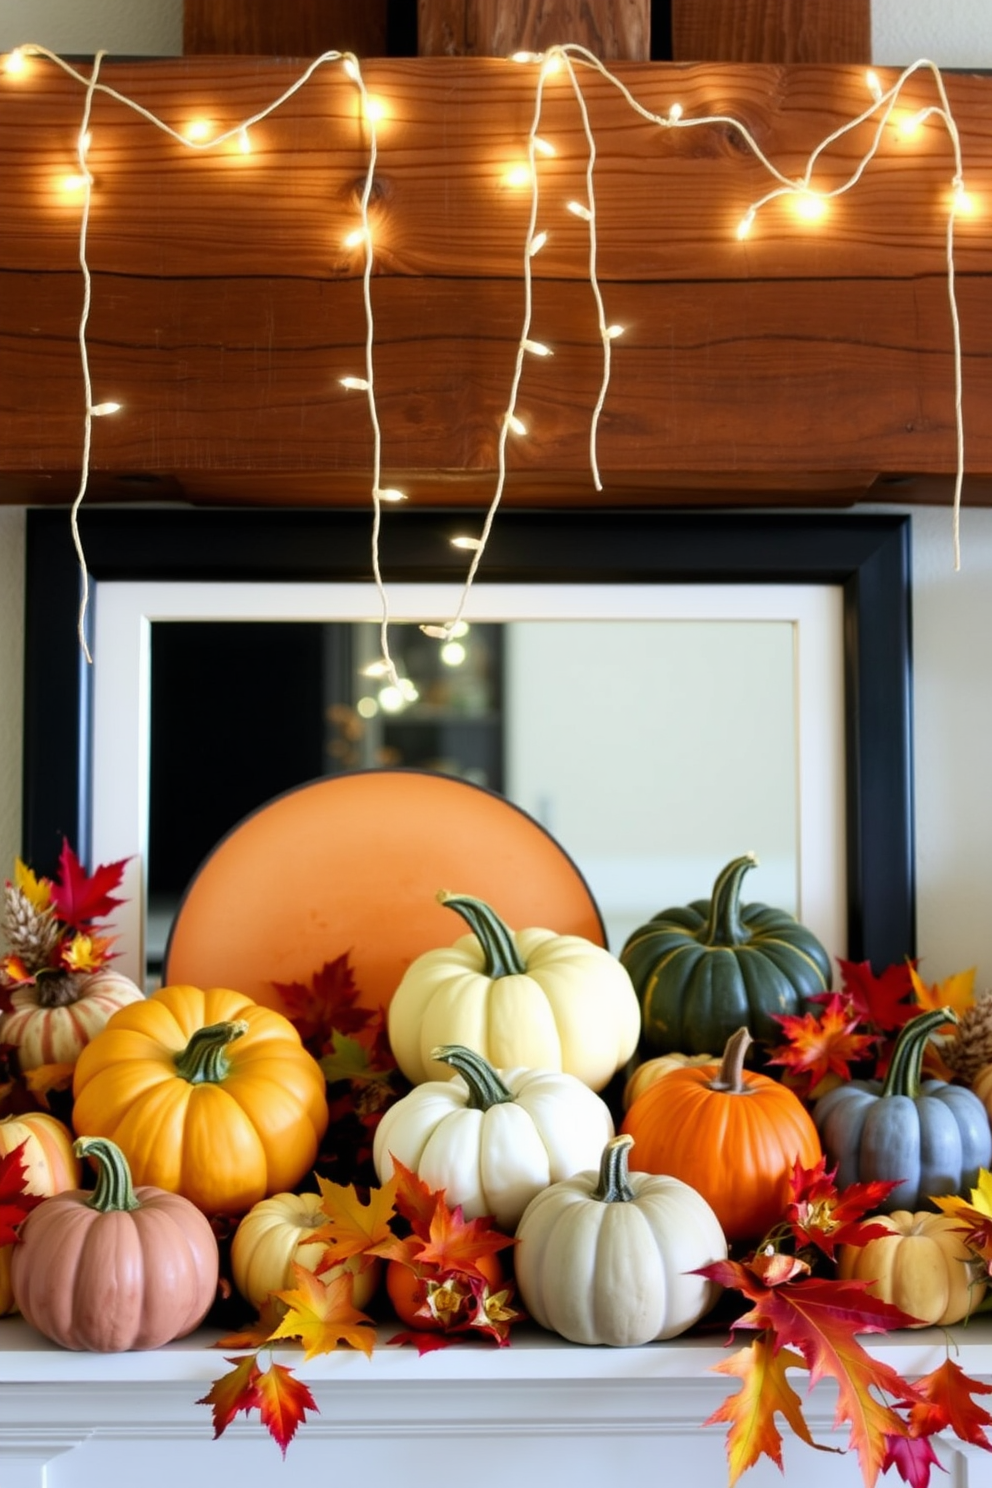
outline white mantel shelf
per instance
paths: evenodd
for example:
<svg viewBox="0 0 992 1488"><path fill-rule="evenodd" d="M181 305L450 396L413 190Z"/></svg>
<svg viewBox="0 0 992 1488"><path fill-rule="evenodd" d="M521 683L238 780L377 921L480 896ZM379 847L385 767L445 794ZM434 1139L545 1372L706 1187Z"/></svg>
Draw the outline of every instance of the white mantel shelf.
<svg viewBox="0 0 992 1488"><path fill-rule="evenodd" d="M627 1350L576 1347L536 1330L518 1328L508 1349L479 1344L455 1346L420 1357L412 1347L388 1347L389 1328L370 1360L348 1348L303 1363L301 1352L287 1347L277 1353L312 1389L319 1408L300 1429L283 1463L278 1449L258 1422L239 1417L215 1443L208 1408L196 1403L239 1350L211 1348L218 1335L202 1332L155 1351L105 1355L71 1353L47 1342L18 1318L0 1319L0 1488L90 1488L141 1477L141 1488L209 1488L237 1473L240 1488L260 1488L289 1471L360 1474L363 1480L435 1486L442 1467L470 1475L474 1488L519 1488L565 1479L574 1488L603 1484L623 1473L665 1470L666 1482L718 1488L727 1481L724 1427L702 1429L702 1422L737 1385L711 1369L726 1353L720 1333ZM787 1436L785 1422L785 1480L811 1488L856 1488L863 1481L855 1457L816 1452ZM910 1378L929 1372L946 1358L946 1334L936 1328L864 1340L873 1352ZM992 1321L983 1318L951 1332L955 1360L967 1374L992 1383ZM954 1441L938 1446L947 1471L946 1488L981 1488L992 1481L992 1456ZM832 1433L834 1390L824 1385L806 1403L806 1416L817 1442L841 1447L847 1432ZM744 1488L768 1488L784 1479L765 1459L743 1478Z"/></svg>

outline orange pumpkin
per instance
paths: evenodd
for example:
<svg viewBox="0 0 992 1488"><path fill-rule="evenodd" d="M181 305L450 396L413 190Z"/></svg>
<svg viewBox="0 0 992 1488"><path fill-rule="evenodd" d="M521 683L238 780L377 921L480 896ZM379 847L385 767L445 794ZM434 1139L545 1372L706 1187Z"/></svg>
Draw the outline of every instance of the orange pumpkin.
<svg viewBox="0 0 992 1488"><path fill-rule="evenodd" d="M73 1148L73 1136L61 1122L46 1113L35 1111L0 1119L0 1156L5 1155L24 1143L25 1192L48 1197L67 1189L78 1188L81 1182L81 1167ZM13 1245L0 1247L0 1315L16 1311L10 1277L10 1267Z"/></svg>
<svg viewBox="0 0 992 1488"><path fill-rule="evenodd" d="M470 1301L467 1287L436 1281L432 1273L438 1269L430 1266L413 1268L400 1261L389 1261L386 1270L386 1290L398 1318L412 1331L442 1332L467 1320L466 1306ZM475 1262L491 1290L498 1290L503 1280L502 1264L497 1256L491 1253L479 1256ZM432 1309L426 1313L420 1311L426 1307Z"/></svg>
<svg viewBox="0 0 992 1488"><path fill-rule="evenodd" d="M790 1179L797 1158L806 1168L813 1167L823 1154L812 1118L796 1095L773 1078L743 1070L743 1058L752 1037L744 1027L728 1040L722 1063L673 1070L648 1088L629 1108L621 1129L635 1138L630 1168L681 1178L708 1200L730 1241L761 1239L780 1218L791 1196Z"/></svg>
<svg viewBox="0 0 992 1488"><path fill-rule="evenodd" d="M233 990L172 986L120 1011L82 1053L75 1070L73 1124L77 1131L110 1138L122 1148L136 1182L183 1194L206 1213L243 1214L267 1195L292 1189L312 1166L328 1119L324 1075L287 1018Z"/></svg>

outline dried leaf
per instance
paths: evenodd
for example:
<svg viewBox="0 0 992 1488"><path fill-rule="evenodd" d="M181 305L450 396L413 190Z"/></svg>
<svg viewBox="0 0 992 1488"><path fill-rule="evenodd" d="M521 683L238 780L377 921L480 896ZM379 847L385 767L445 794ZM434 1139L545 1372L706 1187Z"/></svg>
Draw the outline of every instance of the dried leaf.
<svg viewBox="0 0 992 1488"><path fill-rule="evenodd" d="M229 1373L214 1381L208 1394L195 1403L209 1405L212 1409L215 1439L220 1436L240 1410L246 1413L260 1405L260 1398L257 1385L261 1373L254 1353L238 1358L227 1358L226 1362L236 1366Z"/></svg>
<svg viewBox="0 0 992 1488"><path fill-rule="evenodd" d="M37 912L42 913L50 907L52 885L50 880L37 875L18 857L15 861L14 883Z"/></svg>
<svg viewBox="0 0 992 1488"><path fill-rule="evenodd" d="M27 1089L45 1108L49 1109L48 1095L54 1092L61 1092L71 1088L75 1066L71 1063L44 1064L26 1072L23 1077Z"/></svg>
<svg viewBox="0 0 992 1488"><path fill-rule="evenodd" d="M800 1245L812 1244L832 1260L837 1246L843 1244L863 1245L888 1233L884 1226L864 1221L863 1215L877 1212L888 1195L898 1185L896 1181L876 1181L852 1184L839 1191L835 1184L836 1168L826 1172L826 1158L822 1156L814 1168L806 1169L797 1158L791 1177L793 1200L786 1208L784 1217Z"/></svg>
<svg viewBox="0 0 992 1488"><path fill-rule="evenodd" d="M273 982L273 986L283 1000L287 1015L296 1027L304 1043L315 1044L323 1053L335 1031L349 1035L364 1027L374 1015L370 1010L355 1006L359 993L347 952L323 965L308 984L296 982L285 984Z"/></svg>
<svg viewBox="0 0 992 1488"><path fill-rule="evenodd" d="M105 965L112 955L111 948L116 937L102 937L80 932L62 942L59 948L59 964L67 970L82 973L92 972Z"/></svg>
<svg viewBox="0 0 992 1488"><path fill-rule="evenodd" d="M974 988L976 968L972 967L965 971L953 974L941 982L930 985L925 984L919 975L915 965L910 963L909 970L911 983L919 1008L928 1011L949 1007L959 1016L974 1005ZM953 1032L955 1024L949 1023L936 1031L940 1033Z"/></svg>
<svg viewBox="0 0 992 1488"><path fill-rule="evenodd" d="M317 1407L309 1388L295 1377L290 1369L273 1360L266 1371L258 1376L256 1384L261 1420L280 1447L284 1458L289 1444L308 1410L317 1412Z"/></svg>
<svg viewBox="0 0 992 1488"><path fill-rule="evenodd" d="M375 1331L372 1319L355 1308L352 1301L352 1277L345 1272L325 1282L305 1268L294 1263L292 1269L297 1286L293 1289L275 1293L276 1297L287 1304L287 1313L270 1335L270 1339L287 1338L299 1339L304 1345L305 1359L335 1350L339 1342L343 1342L371 1356L375 1341Z"/></svg>
<svg viewBox="0 0 992 1488"><path fill-rule="evenodd" d="M87 930L94 920L104 918L124 901L112 896L112 891L120 885L127 859L98 866L90 876L86 873L66 839L64 839L59 861L59 875L51 887L51 899L59 919L75 930Z"/></svg>
<svg viewBox="0 0 992 1488"><path fill-rule="evenodd" d="M322 1271L352 1256L379 1253L374 1248L395 1238L390 1226L395 1210L396 1179L392 1179L380 1188L370 1190L368 1204L362 1204L354 1185L343 1186L331 1182L318 1175L317 1180L321 1194L321 1209L327 1216L327 1223L312 1232L306 1243L323 1243L332 1251L321 1263L318 1269Z"/></svg>
<svg viewBox="0 0 992 1488"><path fill-rule="evenodd" d="M980 1202L970 1204L959 1195L933 1196L930 1201L945 1214L959 1221L955 1228L960 1232L967 1247L985 1262L987 1268L992 1275L992 1214L986 1207L979 1207L983 1197L980 1190L972 1190L972 1199Z"/></svg>
<svg viewBox="0 0 992 1488"><path fill-rule="evenodd" d="M27 1166L25 1160L25 1150L27 1143L27 1137L19 1145L0 1156L0 1245L12 1244L18 1240L17 1228L32 1210L44 1201L44 1196L30 1194L25 1191L27 1180Z"/></svg>
<svg viewBox="0 0 992 1488"><path fill-rule="evenodd" d="M786 1369L807 1367L801 1355L784 1348L776 1349L773 1339L760 1333L751 1344L713 1366L714 1371L742 1379L742 1388L726 1400L703 1424L730 1423L726 1445L731 1485L763 1455L768 1456L783 1471L781 1435L775 1421L776 1414L783 1415L794 1433L809 1445L815 1446L803 1415L801 1399L786 1379Z"/></svg>
<svg viewBox="0 0 992 1488"><path fill-rule="evenodd" d="M924 1400L913 1405L909 1414L910 1431L914 1436L925 1437L950 1428L962 1440L992 1451L992 1446L983 1428L992 1424L992 1416L971 1398L976 1394L992 1394L992 1385L968 1377L949 1357L939 1368L915 1382L915 1388Z"/></svg>
<svg viewBox="0 0 992 1488"><path fill-rule="evenodd" d="M420 1263L433 1266L443 1273L454 1272L485 1280L476 1263L479 1259L514 1244L516 1239L495 1229L490 1218L464 1219L460 1205L451 1211L440 1195L430 1225L430 1238L422 1246L417 1258Z"/></svg>
<svg viewBox="0 0 992 1488"><path fill-rule="evenodd" d="M429 1241L431 1225L438 1202L443 1200L444 1190L431 1190L415 1172L407 1167L391 1154L396 1184L395 1200L397 1213L409 1223L415 1235L425 1242Z"/></svg>

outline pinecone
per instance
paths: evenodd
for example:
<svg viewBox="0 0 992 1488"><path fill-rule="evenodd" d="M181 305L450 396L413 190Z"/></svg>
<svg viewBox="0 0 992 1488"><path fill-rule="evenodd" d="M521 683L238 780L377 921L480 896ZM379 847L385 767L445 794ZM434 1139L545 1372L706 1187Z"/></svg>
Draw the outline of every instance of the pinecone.
<svg viewBox="0 0 992 1488"><path fill-rule="evenodd" d="M955 1034L943 1044L941 1052L946 1063L958 1080L970 1086L978 1073L985 1065L992 1064L992 988L977 994L973 1005L962 1014Z"/></svg>
<svg viewBox="0 0 992 1488"><path fill-rule="evenodd" d="M61 935L61 929L52 905L40 911L19 887L9 882L5 884L2 928L8 943L10 953L19 957L29 972L33 973L48 966Z"/></svg>

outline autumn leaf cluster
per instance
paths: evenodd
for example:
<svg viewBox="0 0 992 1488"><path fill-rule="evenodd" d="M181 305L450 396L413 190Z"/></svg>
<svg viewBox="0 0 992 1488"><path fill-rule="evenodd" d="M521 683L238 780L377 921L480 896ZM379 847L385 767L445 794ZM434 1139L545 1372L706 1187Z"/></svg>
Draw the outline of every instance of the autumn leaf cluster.
<svg viewBox="0 0 992 1488"><path fill-rule="evenodd" d="M0 988L34 984L46 974L95 972L112 957L113 937L96 933L97 922L106 919L123 901L113 895L122 878L126 860L98 866L91 875L86 872L68 842L64 838L60 855L58 875L53 879L37 875L18 858L15 863L14 878L5 883L2 928L10 950L0 961Z"/></svg>

